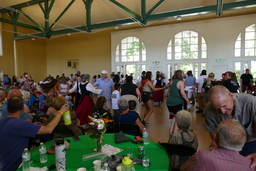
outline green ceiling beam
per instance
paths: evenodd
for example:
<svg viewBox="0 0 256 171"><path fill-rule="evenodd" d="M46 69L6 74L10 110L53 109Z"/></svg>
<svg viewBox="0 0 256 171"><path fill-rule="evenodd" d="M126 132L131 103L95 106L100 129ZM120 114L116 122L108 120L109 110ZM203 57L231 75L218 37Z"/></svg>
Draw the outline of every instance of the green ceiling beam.
<svg viewBox="0 0 256 171"><path fill-rule="evenodd" d="M0 18L0 22L2 22L15 25L27 28L35 30L41 31L38 27L26 24L14 21L3 18Z"/></svg>
<svg viewBox="0 0 256 171"><path fill-rule="evenodd" d="M8 11L8 13L10 17L13 21L17 22L17 21L19 17L20 13L15 12L11 11ZM14 33L13 32L14 37L17 37L17 25L14 24L13 27L13 31Z"/></svg>
<svg viewBox="0 0 256 171"><path fill-rule="evenodd" d="M113 27L117 25L121 25L123 24L135 22L131 19L122 19L124 20L120 20L108 22L102 23L91 25L91 29L97 29L104 28ZM88 32L87 27L85 26L81 26L79 27L70 28L66 29L62 29L49 32L49 35L55 35L71 33L77 32L81 31ZM44 37L46 36L42 33L37 33L33 34L27 35L15 37L14 40L18 40L29 39L35 37Z"/></svg>
<svg viewBox="0 0 256 171"><path fill-rule="evenodd" d="M11 6L10 7L15 9L19 9L33 5L37 4L41 2L50 1L48 0L34 0L26 2ZM6 8L2 9L1 8L0 13L4 13L9 11L9 9L4 9Z"/></svg>
<svg viewBox="0 0 256 171"><path fill-rule="evenodd" d="M45 11L43 5L42 7L42 3L38 3L39 6L43 12L44 14Z"/></svg>
<svg viewBox="0 0 256 171"><path fill-rule="evenodd" d="M142 23L145 24L147 23L147 20L148 18L152 13L153 12L166 0L159 0L159 2L158 2L147 12L143 18L143 19Z"/></svg>
<svg viewBox="0 0 256 171"><path fill-rule="evenodd" d="M50 13L55 2L55 0L51 0L50 6L48 8L49 13Z"/></svg>
<svg viewBox="0 0 256 171"><path fill-rule="evenodd" d="M151 10L150 9L146 15L147 16L148 14L147 21L151 21L163 19L173 17L177 17L175 16L182 15L191 14L205 12L211 12L216 11L217 7L217 5L205 7L201 7L190 9L175 11L158 14L150 15L164 0L160 0ZM129 18L127 19L119 20L107 22L96 24L90 25L90 29L94 30L95 29L99 29L104 28L113 27L117 25L122 25L135 23L134 19ZM252 6L256 6L256 1L254 0L249 0L245 1L231 3L228 3L223 5L223 10L232 9L240 7ZM49 36L53 35L64 34L82 31L89 31L87 30L87 26L80 26L78 27L64 29L52 31L49 32ZM27 35L16 37L15 40L19 40L26 39L33 37L42 37L46 36L42 33L37 33L35 34ZM3 18L0 18L0 22L1 20Z"/></svg>
<svg viewBox="0 0 256 171"><path fill-rule="evenodd" d="M48 1L45 1L44 6L44 12L45 26L44 27L45 33L48 33L49 31L49 18L50 10L49 6Z"/></svg>
<svg viewBox="0 0 256 171"><path fill-rule="evenodd" d="M223 0L217 0L217 5L216 14L217 16L221 16L223 13Z"/></svg>
<svg viewBox="0 0 256 171"><path fill-rule="evenodd" d="M29 20L43 32L44 32L44 28L43 28L30 17L25 13L22 11L21 11L24 16Z"/></svg>
<svg viewBox="0 0 256 171"><path fill-rule="evenodd" d="M110 1L122 9L130 14L137 20L141 22L141 16L137 14L128 8L118 2L114 0L108 0Z"/></svg>
<svg viewBox="0 0 256 171"><path fill-rule="evenodd" d="M85 0L87 1L83 0L84 4L85 4L86 12L86 29L89 34L91 31L91 7L93 0Z"/></svg>
<svg viewBox="0 0 256 171"><path fill-rule="evenodd" d="M54 28L57 23L66 12L75 1L76 0L72 0L62 12L57 18L54 22L49 28L49 32L52 28Z"/></svg>
<svg viewBox="0 0 256 171"><path fill-rule="evenodd" d="M148 17L148 21L150 21L164 19L181 15L193 14L197 13L206 12L212 12L216 11L217 7L217 5L212 5L214 6L201 7L189 9L183 10L181 10L169 12L158 14L151 15ZM233 9L239 7L243 7L251 5L256 5L256 0L249 0L247 1L234 2L232 3L223 4L223 10Z"/></svg>
<svg viewBox="0 0 256 171"><path fill-rule="evenodd" d="M146 14L146 0L141 0L141 15L143 19L144 19L144 18Z"/></svg>

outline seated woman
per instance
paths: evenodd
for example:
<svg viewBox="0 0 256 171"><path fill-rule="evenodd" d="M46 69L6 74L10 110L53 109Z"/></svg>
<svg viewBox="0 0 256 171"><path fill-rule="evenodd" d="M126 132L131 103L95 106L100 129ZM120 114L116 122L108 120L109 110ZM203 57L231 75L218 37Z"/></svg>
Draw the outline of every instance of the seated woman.
<svg viewBox="0 0 256 171"><path fill-rule="evenodd" d="M139 101L138 99L141 99L141 94L138 88L132 81L133 81L133 77L131 76L127 76L125 81L127 82L125 83L121 86L120 93L122 97L120 98L123 99L124 99L128 101L131 100L135 100L138 105Z"/></svg>
<svg viewBox="0 0 256 171"><path fill-rule="evenodd" d="M177 144L192 147L197 150L198 146L198 142L197 135L196 131L193 130L189 128L191 124L192 120L191 113L185 110L180 110L182 111L177 112L176 117L176 121L177 125L180 130L174 133L170 138L168 143L173 144ZM180 166L189 156L180 157L178 160L178 156L175 156L175 160L171 160L172 168L179 168ZM173 163L172 162L172 161L177 161Z"/></svg>
<svg viewBox="0 0 256 171"><path fill-rule="evenodd" d="M141 122L137 114L133 112L127 112L129 111L128 104L127 100L123 99L119 100L118 104L120 112L120 114L115 115L114 118L114 123L117 124L122 123L135 124L139 126L140 130L140 133L139 131L125 132L124 130L124 134L125 133L136 136L141 136L142 131L143 133L144 126Z"/></svg>
<svg viewBox="0 0 256 171"><path fill-rule="evenodd" d="M106 103L107 105L106 98L102 96L98 98L97 99L96 104L94 109L92 113L92 117L97 118L95 119L104 118L111 120L113 120L111 113L107 110L106 109ZM113 123L107 123L106 129L107 127L106 133L114 133Z"/></svg>
<svg viewBox="0 0 256 171"><path fill-rule="evenodd" d="M65 125L64 123L63 116L60 120L58 124L55 128L53 132L53 138L62 137L62 138L67 137L74 137L82 135L84 135L84 133L79 126L80 124L80 122L76 116L73 112L70 112L72 123L69 125ZM46 104L49 108L48 109L48 113L50 114L48 118L48 123L55 117L54 112L60 110L60 109L66 102L65 98L61 96L59 96L51 95L47 97Z"/></svg>
<svg viewBox="0 0 256 171"><path fill-rule="evenodd" d="M136 111L136 106L137 104L135 100L129 100L128 103L129 107L129 111L130 113L134 113L138 115L139 120L141 121L141 119L139 115Z"/></svg>

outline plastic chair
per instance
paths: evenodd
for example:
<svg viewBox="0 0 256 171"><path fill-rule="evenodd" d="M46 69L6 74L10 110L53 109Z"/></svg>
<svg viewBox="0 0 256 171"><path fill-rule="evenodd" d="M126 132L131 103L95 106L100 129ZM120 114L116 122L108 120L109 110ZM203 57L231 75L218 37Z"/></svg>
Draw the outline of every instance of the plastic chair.
<svg viewBox="0 0 256 171"><path fill-rule="evenodd" d="M140 128L137 124L129 123L115 123L114 126L115 132L123 131L125 133L131 135L138 136L142 136L140 129Z"/></svg>
<svg viewBox="0 0 256 171"><path fill-rule="evenodd" d="M169 157L170 161L170 168L169 170L175 171L179 171L180 169L181 164L196 152L196 150L192 147L190 147L182 145L175 144L163 143L159 143L166 151Z"/></svg>

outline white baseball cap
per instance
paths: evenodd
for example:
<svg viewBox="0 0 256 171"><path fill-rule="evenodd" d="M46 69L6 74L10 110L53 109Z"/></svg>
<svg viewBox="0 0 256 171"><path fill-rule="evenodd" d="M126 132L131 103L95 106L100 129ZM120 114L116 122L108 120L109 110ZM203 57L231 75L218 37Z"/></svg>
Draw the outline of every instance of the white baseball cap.
<svg viewBox="0 0 256 171"><path fill-rule="evenodd" d="M108 74L106 70L102 70L101 73L102 74Z"/></svg>

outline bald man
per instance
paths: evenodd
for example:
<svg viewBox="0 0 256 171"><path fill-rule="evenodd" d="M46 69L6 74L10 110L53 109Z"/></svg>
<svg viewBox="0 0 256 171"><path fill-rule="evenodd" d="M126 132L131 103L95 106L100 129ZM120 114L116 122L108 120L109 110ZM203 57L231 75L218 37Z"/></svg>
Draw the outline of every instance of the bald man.
<svg viewBox="0 0 256 171"><path fill-rule="evenodd" d="M209 98L210 102L208 103L204 112L205 116L205 123L206 131L210 132L210 135L213 141L216 141L216 128L219 123L224 120L233 119L237 119L241 125L245 128L247 135L247 141L244 146L240 154L245 156L250 154L256 151L256 98L250 95L242 93L231 93L225 86L218 85L211 88L209 92Z"/></svg>
<svg viewBox="0 0 256 171"><path fill-rule="evenodd" d="M212 147L207 150L201 150L194 154L193 156L183 163L180 170L183 171L200 171L204 170L209 171L251 171L256 169L249 167L251 163L251 159L245 157L239 154L239 152L242 148L246 140L246 133L244 129L238 121L233 119L231 120L227 120L223 121L218 125L216 130L217 134L216 133L217 138L216 141L217 147Z"/></svg>
<svg viewBox="0 0 256 171"><path fill-rule="evenodd" d="M23 96L20 90L16 89L11 89L8 94L8 100L10 97L17 96L21 97ZM21 114L20 119L31 121L32 121L33 117L24 111L22 111ZM2 107L2 117L6 117L8 115L7 106L7 102L4 102L3 106Z"/></svg>

